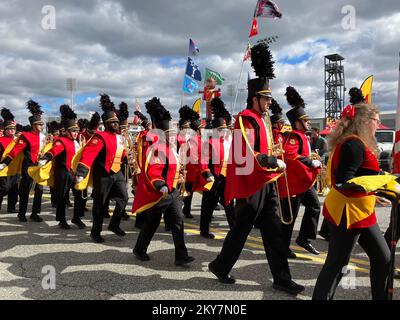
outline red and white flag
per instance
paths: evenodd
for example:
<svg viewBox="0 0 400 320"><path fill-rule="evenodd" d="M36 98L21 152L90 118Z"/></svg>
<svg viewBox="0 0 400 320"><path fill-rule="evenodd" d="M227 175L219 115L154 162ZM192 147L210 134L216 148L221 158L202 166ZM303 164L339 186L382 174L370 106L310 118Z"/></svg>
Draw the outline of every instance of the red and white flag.
<svg viewBox="0 0 400 320"><path fill-rule="evenodd" d="M397 105L396 120L396 128L395 143L393 153L394 153L393 158L393 173L400 173L400 61L399 64L399 70L398 91ZM400 52L399 54L399 59L400 57Z"/></svg>
<svg viewBox="0 0 400 320"><path fill-rule="evenodd" d="M261 17L272 18L277 19L282 17L282 14L279 9L277 5L273 1L265 0L259 0L257 5L256 12L256 17Z"/></svg>
<svg viewBox="0 0 400 320"><path fill-rule="evenodd" d="M258 33L258 26L257 19L255 18L253 18L253 20L250 32L249 37L250 38L257 35Z"/></svg>

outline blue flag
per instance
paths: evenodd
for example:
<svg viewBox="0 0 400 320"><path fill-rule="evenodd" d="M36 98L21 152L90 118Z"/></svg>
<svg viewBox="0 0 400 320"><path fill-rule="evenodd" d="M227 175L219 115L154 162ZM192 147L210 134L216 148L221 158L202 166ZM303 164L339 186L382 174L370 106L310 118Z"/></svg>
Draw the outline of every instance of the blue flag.
<svg viewBox="0 0 400 320"><path fill-rule="evenodd" d="M195 56L199 54L199 50L195 43L192 39L188 39L190 40L189 43L189 55L191 55Z"/></svg>
<svg viewBox="0 0 400 320"><path fill-rule="evenodd" d="M186 75L190 77L195 80L200 81L202 80L201 75L199 68L189 56L188 58L186 70Z"/></svg>
<svg viewBox="0 0 400 320"><path fill-rule="evenodd" d="M187 92L192 94L194 91L198 89L198 84L192 79L186 75L185 74L182 90L185 92Z"/></svg>

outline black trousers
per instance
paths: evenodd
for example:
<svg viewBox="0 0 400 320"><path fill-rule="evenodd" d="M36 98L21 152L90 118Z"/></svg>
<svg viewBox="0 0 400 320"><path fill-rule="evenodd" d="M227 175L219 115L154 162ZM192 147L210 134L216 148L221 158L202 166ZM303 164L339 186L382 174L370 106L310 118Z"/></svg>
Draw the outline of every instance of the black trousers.
<svg viewBox="0 0 400 320"><path fill-rule="evenodd" d="M288 248L289 248L291 241L293 230L295 223L301 204L303 204L305 208L304 214L301 225L298 237L299 240L307 241L310 239L316 239L317 234L318 222L320 214L320 204L316 190L312 187L302 194L295 197L291 197L291 204L293 216L293 222L290 224L282 224L283 234L284 232L284 238ZM289 221L288 218L290 216L289 205L287 198L285 199L281 199L281 204L282 212L285 218L285 221Z"/></svg>
<svg viewBox="0 0 400 320"><path fill-rule="evenodd" d="M357 241L367 254L370 260L370 274L372 297L375 300L384 300L387 296L386 289L387 281L390 265L390 251L383 235L377 223L368 228L356 229L347 229L346 224L346 214L343 214L342 221L338 227L329 222L329 241L328 254L323 267L319 275L314 289L313 296L313 300L332 300L334 296L336 289L343 275L344 268L348 263L350 259L351 253Z"/></svg>
<svg viewBox="0 0 400 320"><path fill-rule="evenodd" d="M73 218L76 219L83 215L84 208L84 204L82 196L82 192L77 190L73 188L74 182L74 177L72 172L68 172L65 167L58 167L55 171L55 184L54 189L56 201L56 221L66 222L66 207L69 200L69 192L71 188L74 196L74 209Z"/></svg>
<svg viewBox="0 0 400 320"><path fill-rule="evenodd" d="M287 257L287 249L283 237L280 220L277 210L277 197L276 192L272 184L268 184L253 195L244 199L237 199L235 207L235 218L234 225L225 238L221 252L212 263L216 270L223 275L228 275L239 257L249 234L256 220L259 222L260 230L267 259L273 276L274 282L289 281L291 278Z"/></svg>
<svg viewBox="0 0 400 320"><path fill-rule="evenodd" d="M13 175L15 176L7 177L0 177L0 209L1 211L1 206L4 196L8 195L7 196L7 211L9 212L15 210L17 202L18 202L18 187L19 175Z"/></svg>
<svg viewBox="0 0 400 320"><path fill-rule="evenodd" d="M50 187L51 203L52 207L57 207L57 193L54 187Z"/></svg>
<svg viewBox="0 0 400 320"><path fill-rule="evenodd" d="M184 226L182 212L182 204L178 190L174 190L171 194L151 208L140 214L145 218L144 222L136 242L134 250L140 252L146 252L149 245L153 237L159 226L163 214L165 222L171 229L175 250L175 259L182 259L187 257L188 253L184 239Z"/></svg>
<svg viewBox="0 0 400 320"><path fill-rule="evenodd" d="M94 172L93 177L93 207L92 212L93 218L92 235L100 235L102 228L105 212L107 210L106 203L108 199L113 199L117 203L112 217L109 223L109 227L114 228L119 227L123 211L125 209L128 199L128 197L125 180L122 172L108 174L104 169L104 172Z"/></svg>
<svg viewBox="0 0 400 320"><path fill-rule="evenodd" d="M183 202L183 212L184 216L189 216L191 213L191 206L193 197L193 193L194 193L192 189L193 187L193 183L186 183L185 188L186 186L186 190L190 192L190 195L186 197L184 197Z"/></svg>
<svg viewBox="0 0 400 320"><path fill-rule="evenodd" d="M232 201L227 205L225 205L224 197L225 185L225 178L222 176L216 178L212 187L210 191L204 191L203 194L201 206L200 227L200 231L207 233L209 232L209 228L214 210L219 201L224 206L226 217L230 228L232 228L234 221L234 214L235 216L234 207L234 202Z"/></svg>
<svg viewBox="0 0 400 320"><path fill-rule="evenodd" d="M27 211L30 190L34 182L27 172L28 166L23 166L21 175L21 179L19 187L19 195L20 199L19 212L19 216L25 216ZM41 206L43 191L43 186L35 183L34 194L32 209L32 214L39 214L41 211Z"/></svg>

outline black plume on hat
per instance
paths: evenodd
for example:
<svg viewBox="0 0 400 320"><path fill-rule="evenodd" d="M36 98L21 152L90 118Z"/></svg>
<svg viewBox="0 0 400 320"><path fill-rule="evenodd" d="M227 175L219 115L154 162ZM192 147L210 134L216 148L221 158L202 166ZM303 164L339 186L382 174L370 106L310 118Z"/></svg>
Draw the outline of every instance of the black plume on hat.
<svg viewBox="0 0 400 320"><path fill-rule="evenodd" d="M169 123L172 119L170 114L160 102L161 101L157 98L155 97L145 103L145 106L147 111L151 117L152 122L155 127L159 129L165 130L169 129Z"/></svg>
<svg viewBox="0 0 400 320"><path fill-rule="evenodd" d="M182 127L184 123L188 122L190 123L189 125L193 122L197 121L200 117L193 109L186 105L179 109L180 120L179 121L179 126Z"/></svg>
<svg viewBox="0 0 400 320"><path fill-rule="evenodd" d="M91 131L95 130L99 127L101 120L100 116L98 112L95 112L92 116L88 124L87 129Z"/></svg>
<svg viewBox="0 0 400 320"><path fill-rule="evenodd" d="M141 126L146 127L150 124L150 122L146 116L142 113L140 111L136 110L134 113L141 121Z"/></svg>
<svg viewBox="0 0 400 320"><path fill-rule="evenodd" d="M77 116L76 114L69 105L61 105L60 108L61 117L61 121L62 127L66 129L67 130L70 128L74 127L78 127L77 126L76 120Z"/></svg>
<svg viewBox="0 0 400 320"><path fill-rule="evenodd" d="M100 94L100 107L102 108L103 112L112 111L116 112L115 111L115 106L113 102L110 99L109 95L105 94Z"/></svg>
<svg viewBox="0 0 400 320"><path fill-rule="evenodd" d="M42 109L41 111L41 106L36 102L32 100L29 100L27 103L27 107L30 112L33 116L38 115L44 114L43 113Z"/></svg>
<svg viewBox="0 0 400 320"><path fill-rule="evenodd" d="M350 99L350 103L353 105L357 104L358 103L363 102L365 101L365 97L363 96L362 91L358 88L354 87L349 90Z"/></svg>
<svg viewBox="0 0 400 320"><path fill-rule="evenodd" d="M13 122L15 118L14 116L9 109L5 108L4 107L1 111L1 115L4 120L4 121L8 121Z"/></svg>
<svg viewBox="0 0 400 320"><path fill-rule="evenodd" d="M303 99L302 98L299 94L294 87L288 86L286 89L286 93L285 93L287 101L292 108L295 108L300 107L305 108L305 104Z"/></svg>
<svg viewBox="0 0 400 320"><path fill-rule="evenodd" d="M222 125L222 121L216 119L221 119L225 120L225 123L229 125L231 122L232 118L230 114L225 107L225 105L223 101L218 97L215 97L211 102L212 113L215 120L214 123L213 127L220 126Z"/></svg>
<svg viewBox="0 0 400 320"><path fill-rule="evenodd" d="M59 130L60 128L60 126L58 122L56 121L51 121L48 125L48 130L50 133L54 133L54 132Z"/></svg>
<svg viewBox="0 0 400 320"><path fill-rule="evenodd" d="M80 131L82 131L88 127L89 121L89 120L81 118L81 119L78 120L78 125L80 129Z"/></svg>
<svg viewBox="0 0 400 320"><path fill-rule="evenodd" d="M122 101L119 105L118 116L120 122L126 122L126 121L129 117L129 112L127 103L126 103Z"/></svg>
<svg viewBox="0 0 400 320"><path fill-rule="evenodd" d="M272 55L266 42L259 42L251 48L251 56L252 66L257 77L271 79L275 78L274 71L274 63Z"/></svg>
<svg viewBox="0 0 400 320"><path fill-rule="evenodd" d="M282 113L283 110L282 109L278 102L274 99L273 98L271 104L269 108L271 111L272 115L270 116L271 122L272 123L276 123L279 121L283 120Z"/></svg>

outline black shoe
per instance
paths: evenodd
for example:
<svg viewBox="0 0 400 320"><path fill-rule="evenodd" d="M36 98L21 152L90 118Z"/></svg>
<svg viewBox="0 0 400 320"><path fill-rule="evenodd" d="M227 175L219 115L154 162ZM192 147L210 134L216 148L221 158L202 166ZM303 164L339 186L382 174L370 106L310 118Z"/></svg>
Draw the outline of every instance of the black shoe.
<svg viewBox="0 0 400 320"><path fill-rule="evenodd" d="M118 236L122 237L126 235L126 234L121 228L117 227L108 227L108 230L113 232L114 233Z"/></svg>
<svg viewBox="0 0 400 320"><path fill-rule="evenodd" d="M215 237L215 235L211 233L207 232L200 232L200 235L205 238L210 239L214 239Z"/></svg>
<svg viewBox="0 0 400 320"><path fill-rule="evenodd" d="M27 220L25 216L26 215L19 215L17 216L20 222L27 222Z"/></svg>
<svg viewBox="0 0 400 320"><path fill-rule="evenodd" d="M287 255L287 258L290 259L297 259L297 255L291 250L290 249Z"/></svg>
<svg viewBox="0 0 400 320"><path fill-rule="evenodd" d="M215 275L218 278L219 282L226 284L234 284L236 280L231 276L227 275L222 275L219 273L217 271L214 267L211 261L208 266L209 271Z"/></svg>
<svg viewBox="0 0 400 320"><path fill-rule="evenodd" d="M182 266L190 263L194 261L195 259L194 257L188 256L187 257L180 259L175 260L175 265L178 266Z"/></svg>
<svg viewBox="0 0 400 320"><path fill-rule="evenodd" d="M68 230L71 228L66 221L61 221L60 223L59 221L59 226L61 229Z"/></svg>
<svg viewBox="0 0 400 320"><path fill-rule="evenodd" d="M35 222L42 222L43 220L41 217L36 214L31 214L30 217L31 220Z"/></svg>
<svg viewBox="0 0 400 320"><path fill-rule="evenodd" d="M296 295L304 291L305 289L305 287L301 285L295 283L295 282L291 280L287 282L274 282L273 284L273 288L277 290L283 291L293 295Z"/></svg>
<svg viewBox="0 0 400 320"><path fill-rule="evenodd" d="M99 235L97 235L91 234L91 237L95 243L103 243L105 242L104 238L103 238Z"/></svg>
<svg viewBox="0 0 400 320"><path fill-rule="evenodd" d="M149 255L145 252L139 252L134 249L133 252L133 253L137 259L141 260L142 261L149 261L150 259Z"/></svg>
<svg viewBox="0 0 400 320"><path fill-rule="evenodd" d="M190 213L184 213L185 218L192 219L195 217L189 212Z"/></svg>
<svg viewBox="0 0 400 320"><path fill-rule="evenodd" d="M86 226L79 218L75 218L71 220L72 223L78 226L79 229L85 229L86 227Z"/></svg>
<svg viewBox="0 0 400 320"><path fill-rule="evenodd" d="M297 238L296 242L299 246L304 248L305 249L309 252L315 255L319 255L320 252L313 247L310 242L298 239Z"/></svg>
<svg viewBox="0 0 400 320"><path fill-rule="evenodd" d="M9 213L19 213L19 210L18 210L14 208L15 209L10 209L6 211Z"/></svg>

